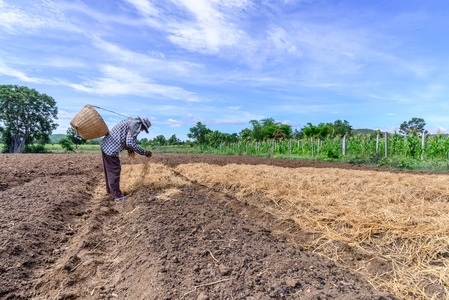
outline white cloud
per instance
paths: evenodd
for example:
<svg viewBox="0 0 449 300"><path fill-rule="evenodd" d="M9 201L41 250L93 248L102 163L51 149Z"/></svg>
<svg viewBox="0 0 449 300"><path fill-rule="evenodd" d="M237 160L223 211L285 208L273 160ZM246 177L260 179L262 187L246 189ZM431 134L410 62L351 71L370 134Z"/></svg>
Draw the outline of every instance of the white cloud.
<svg viewBox="0 0 449 300"><path fill-rule="evenodd" d="M64 12L56 7L59 7L49 0L43 1L27 1L27 4L23 3L26 8L26 11L12 5L7 4L3 1L0 1L0 26L2 26L10 33L14 33L20 30L20 31L29 33L30 29L32 32L41 29L51 29L71 31L75 32L79 32L81 31L68 21Z"/></svg>
<svg viewBox="0 0 449 300"><path fill-rule="evenodd" d="M240 125L248 123L246 122L248 121L243 121L240 119L218 119L216 120L211 120L205 121L205 124L208 125Z"/></svg>
<svg viewBox="0 0 449 300"><path fill-rule="evenodd" d="M380 127L374 127L374 130L381 130L381 132L386 132L390 133L399 132L399 126L382 126Z"/></svg>
<svg viewBox="0 0 449 300"><path fill-rule="evenodd" d="M170 118L165 121L159 122L161 121L154 121L155 124L164 124L171 128L176 128L180 127L185 123L182 121L171 119Z"/></svg>
<svg viewBox="0 0 449 300"><path fill-rule="evenodd" d="M147 16L156 16L159 14L159 10L150 2L146 0L124 0L131 4L135 6L141 13Z"/></svg>
<svg viewBox="0 0 449 300"><path fill-rule="evenodd" d="M94 45L103 51L107 52L113 56L112 59L116 62L125 63L127 68L138 70L147 74L162 76L166 75L172 77L176 74L188 76L191 74L192 70L201 67L197 64L185 61L177 60L172 61L164 58L164 56L157 52L150 52L154 57L134 52L114 44L108 42L99 38L94 38L93 41Z"/></svg>
<svg viewBox="0 0 449 300"><path fill-rule="evenodd" d="M62 110L60 110L59 108L56 122L58 125L58 126L54 133L61 133L65 134L67 130L67 129L71 127L70 123L73 118L75 117L76 113L72 113Z"/></svg>
<svg viewBox="0 0 449 300"><path fill-rule="evenodd" d="M154 83L138 74L132 71L110 65L103 65L99 67L103 75L103 77L95 79L79 84L62 81L60 83L71 87L77 90L89 93L103 95L131 95L147 97L154 96L190 102L198 102L203 100L195 94L179 87Z"/></svg>
<svg viewBox="0 0 449 300"><path fill-rule="evenodd" d="M185 119L186 119L186 123L189 125L195 125L199 122L200 122L205 125L239 125L246 124L248 123L248 119L246 117L242 118L231 118L209 119L205 119L196 117L192 114L188 114Z"/></svg>
<svg viewBox="0 0 449 300"><path fill-rule="evenodd" d="M58 110L58 120L66 121L70 121L69 122L74 118L77 113L73 113L62 110Z"/></svg>
<svg viewBox="0 0 449 300"><path fill-rule="evenodd" d="M289 125L293 127L299 127L301 124L294 122L293 122L289 120L285 120L280 123L284 124Z"/></svg>
<svg viewBox="0 0 449 300"><path fill-rule="evenodd" d="M439 134L439 133L443 134L447 134L449 133L449 129L441 126L434 127L430 126L426 126L425 129L431 134Z"/></svg>
<svg viewBox="0 0 449 300"><path fill-rule="evenodd" d="M240 110L242 107L242 105L238 105L240 106L233 106L227 107L228 109L233 110Z"/></svg>
<svg viewBox="0 0 449 300"><path fill-rule="evenodd" d="M51 67L65 69L83 69L88 67L89 66L85 63L77 59L73 59L66 57L51 57L47 58L43 58L43 62L35 62L33 63L44 65L42 66Z"/></svg>
<svg viewBox="0 0 449 300"><path fill-rule="evenodd" d="M237 1L173 0L169 2L165 2L162 7L157 7L145 0L126 0L138 10L145 19L148 25L162 31L166 32L167 38L175 44L189 51L202 53L215 54L220 54L223 48L240 46L248 38L243 30L236 25L237 19L236 13L251 5L249 1ZM166 12L161 10L165 8Z"/></svg>
<svg viewBox="0 0 449 300"><path fill-rule="evenodd" d="M437 127L429 126L424 126L425 130L427 130L429 134L437 134L439 133L443 134L447 134L449 133L449 129L441 126L435 126ZM399 133L400 127L398 126L391 126L387 127L375 127L375 130L380 129L382 133L383 132L387 132L392 133L396 132Z"/></svg>
<svg viewBox="0 0 449 300"><path fill-rule="evenodd" d="M2 62L0 57L0 74L4 75L5 76L16 78L24 82L30 83L45 84L54 84L56 83L52 80L43 79L29 76L23 72L15 69L8 66L3 62Z"/></svg>
<svg viewBox="0 0 449 300"><path fill-rule="evenodd" d="M169 38L171 41L188 50L209 53L218 53L222 47L235 46L242 37L242 32L226 19L226 15L214 7L212 2L204 0L191 1L187 0L178 1L194 16L194 21L188 23L184 22L181 24L172 23L172 29Z"/></svg>

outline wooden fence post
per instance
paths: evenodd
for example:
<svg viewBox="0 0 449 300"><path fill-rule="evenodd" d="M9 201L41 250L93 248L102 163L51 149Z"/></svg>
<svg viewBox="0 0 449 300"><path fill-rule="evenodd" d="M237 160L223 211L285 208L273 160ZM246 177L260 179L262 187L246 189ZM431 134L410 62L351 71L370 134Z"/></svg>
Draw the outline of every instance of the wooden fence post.
<svg viewBox="0 0 449 300"><path fill-rule="evenodd" d="M246 154L248 154L248 141L246 144Z"/></svg>
<svg viewBox="0 0 449 300"><path fill-rule="evenodd" d="M425 140L425 134L423 131L422 136L422 149L421 160L425 159L424 158L424 154Z"/></svg>
<svg viewBox="0 0 449 300"><path fill-rule="evenodd" d="M318 138L317 147L317 155L321 154L320 153L320 144L321 140L322 139Z"/></svg>
<svg viewBox="0 0 449 300"><path fill-rule="evenodd" d="M344 135L343 140L342 146L342 150L343 156L346 156L346 135Z"/></svg>
<svg viewBox="0 0 449 300"><path fill-rule="evenodd" d="M385 132L385 156L387 159L388 155L388 132Z"/></svg>
<svg viewBox="0 0 449 300"><path fill-rule="evenodd" d="M314 139L312 136L311 140L312 150L312 159L314 156Z"/></svg>
<svg viewBox="0 0 449 300"><path fill-rule="evenodd" d="M404 154L405 158L407 154L406 148L407 142L407 133L405 133L404 140Z"/></svg>
<svg viewBox="0 0 449 300"><path fill-rule="evenodd" d="M275 152L276 142L277 141L273 141L273 156Z"/></svg>
<svg viewBox="0 0 449 300"><path fill-rule="evenodd" d="M290 156L292 156L292 139L290 139Z"/></svg>
<svg viewBox="0 0 449 300"><path fill-rule="evenodd" d="M378 133L376 140L376 154L379 154L379 135Z"/></svg>

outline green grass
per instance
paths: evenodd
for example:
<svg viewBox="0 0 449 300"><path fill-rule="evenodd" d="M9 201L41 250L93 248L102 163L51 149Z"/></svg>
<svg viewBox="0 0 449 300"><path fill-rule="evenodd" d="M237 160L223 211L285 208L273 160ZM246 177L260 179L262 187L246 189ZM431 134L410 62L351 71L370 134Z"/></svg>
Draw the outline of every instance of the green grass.
<svg viewBox="0 0 449 300"><path fill-rule="evenodd" d="M100 145L78 145L78 147L73 146L74 149L76 153L101 153L101 150ZM48 152L55 153L66 153L65 149L60 146L62 145L58 144L49 144L45 146L45 147Z"/></svg>

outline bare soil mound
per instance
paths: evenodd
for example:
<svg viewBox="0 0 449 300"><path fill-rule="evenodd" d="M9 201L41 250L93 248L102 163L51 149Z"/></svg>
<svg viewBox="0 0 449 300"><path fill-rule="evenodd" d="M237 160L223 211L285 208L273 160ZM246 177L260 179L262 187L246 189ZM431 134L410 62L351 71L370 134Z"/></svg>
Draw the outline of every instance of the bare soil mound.
<svg viewBox="0 0 449 300"><path fill-rule="evenodd" d="M300 245L289 243L281 231L296 225L281 223L274 217L228 195L187 180L173 171L171 175L164 175L165 180L185 180L186 184L171 194L170 189L146 188L136 189L128 201L115 203L94 189L103 182L100 154L73 154L69 155L0 155L0 208L0 299L262 299L395 299L391 295L376 290L360 275L339 267L329 260L312 253L304 252ZM301 162L236 156L214 156L191 154L155 154L153 160L173 167L183 163L200 162L223 165L230 163L261 164L301 167ZM320 167L316 162L303 162L307 166Z"/></svg>

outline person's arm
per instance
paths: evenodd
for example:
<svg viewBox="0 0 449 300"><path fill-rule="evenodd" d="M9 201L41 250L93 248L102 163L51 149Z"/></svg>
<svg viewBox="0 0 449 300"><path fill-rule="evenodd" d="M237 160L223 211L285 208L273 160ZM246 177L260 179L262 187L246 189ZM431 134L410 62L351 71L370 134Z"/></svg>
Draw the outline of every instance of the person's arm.
<svg viewBox="0 0 449 300"><path fill-rule="evenodd" d="M131 134L129 131L126 136L126 145L128 149L131 149L141 155L147 155L149 151L147 151L138 146L135 139Z"/></svg>

